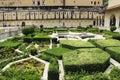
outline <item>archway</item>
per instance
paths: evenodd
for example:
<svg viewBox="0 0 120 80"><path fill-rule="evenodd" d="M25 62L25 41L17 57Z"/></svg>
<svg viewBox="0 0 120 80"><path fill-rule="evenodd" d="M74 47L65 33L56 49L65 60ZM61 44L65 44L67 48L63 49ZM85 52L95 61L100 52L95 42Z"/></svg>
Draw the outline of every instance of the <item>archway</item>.
<svg viewBox="0 0 120 80"><path fill-rule="evenodd" d="M22 27L25 26L25 22L22 22Z"/></svg>
<svg viewBox="0 0 120 80"><path fill-rule="evenodd" d="M110 18L110 26L115 26L116 24L116 19L115 15L112 15Z"/></svg>

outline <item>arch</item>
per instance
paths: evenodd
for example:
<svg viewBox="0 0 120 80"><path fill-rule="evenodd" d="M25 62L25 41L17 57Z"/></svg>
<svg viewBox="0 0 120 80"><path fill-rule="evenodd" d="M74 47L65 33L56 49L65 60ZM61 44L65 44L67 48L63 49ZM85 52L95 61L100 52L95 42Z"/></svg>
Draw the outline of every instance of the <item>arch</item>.
<svg viewBox="0 0 120 80"><path fill-rule="evenodd" d="M25 22L22 22L22 27L26 25Z"/></svg>
<svg viewBox="0 0 120 80"><path fill-rule="evenodd" d="M116 26L116 19L115 15L112 15L110 18L110 26Z"/></svg>

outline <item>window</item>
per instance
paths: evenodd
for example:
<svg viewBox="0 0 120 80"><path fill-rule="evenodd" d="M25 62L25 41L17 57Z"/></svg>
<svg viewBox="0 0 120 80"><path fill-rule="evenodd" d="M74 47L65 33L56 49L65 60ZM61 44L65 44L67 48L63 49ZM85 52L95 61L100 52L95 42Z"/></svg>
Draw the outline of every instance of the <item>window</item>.
<svg viewBox="0 0 120 80"><path fill-rule="evenodd" d="M94 1L94 5L96 5L96 1Z"/></svg>
<svg viewBox="0 0 120 80"><path fill-rule="evenodd" d="M98 0L98 5L100 3Z"/></svg>
<svg viewBox="0 0 120 80"><path fill-rule="evenodd" d="M40 5L40 1L38 1L38 5Z"/></svg>
<svg viewBox="0 0 120 80"><path fill-rule="evenodd" d="M91 1L91 4L93 4L93 1Z"/></svg>
<svg viewBox="0 0 120 80"><path fill-rule="evenodd" d="M35 1L33 1L33 5L35 5Z"/></svg>

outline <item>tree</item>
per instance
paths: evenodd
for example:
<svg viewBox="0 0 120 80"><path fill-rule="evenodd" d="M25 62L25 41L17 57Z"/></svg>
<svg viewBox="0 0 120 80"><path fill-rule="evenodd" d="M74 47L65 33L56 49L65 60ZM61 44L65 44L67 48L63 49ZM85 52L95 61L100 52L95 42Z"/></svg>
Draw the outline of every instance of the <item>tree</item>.
<svg viewBox="0 0 120 80"><path fill-rule="evenodd" d="M43 26L44 25L40 25L40 32L43 32L44 31Z"/></svg>
<svg viewBox="0 0 120 80"><path fill-rule="evenodd" d="M110 28L110 32L111 30L112 32L116 30L117 28L115 26L111 26Z"/></svg>
<svg viewBox="0 0 120 80"><path fill-rule="evenodd" d="M34 32L34 28L32 27L27 27L22 29L22 33L27 36L28 34L32 34Z"/></svg>

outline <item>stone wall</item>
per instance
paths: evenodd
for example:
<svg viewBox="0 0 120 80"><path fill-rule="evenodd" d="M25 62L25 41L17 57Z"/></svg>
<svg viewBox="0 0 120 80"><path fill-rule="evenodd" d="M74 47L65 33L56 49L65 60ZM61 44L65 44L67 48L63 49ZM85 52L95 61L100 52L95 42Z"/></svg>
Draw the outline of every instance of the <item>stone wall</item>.
<svg viewBox="0 0 120 80"><path fill-rule="evenodd" d="M20 33L20 29L16 27L0 27L0 40L5 39L9 37L15 36L19 34Z"/></svg>

